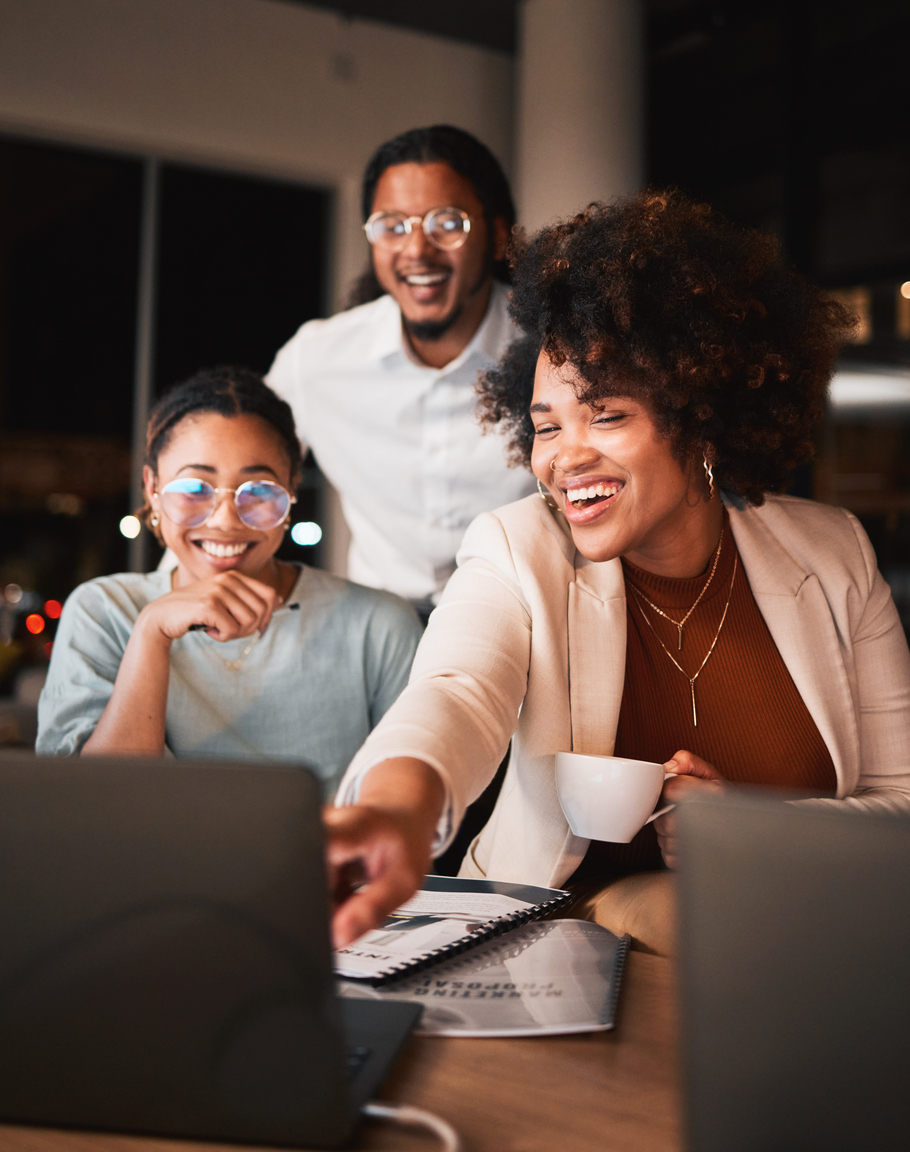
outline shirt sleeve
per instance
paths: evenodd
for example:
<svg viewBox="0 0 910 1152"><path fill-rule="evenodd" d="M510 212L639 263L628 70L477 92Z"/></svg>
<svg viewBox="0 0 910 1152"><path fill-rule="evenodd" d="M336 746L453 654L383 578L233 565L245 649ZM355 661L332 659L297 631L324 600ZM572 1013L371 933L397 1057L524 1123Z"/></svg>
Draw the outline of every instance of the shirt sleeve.
<svg viewBox="0 0 910 1152"><path fill-rule="evenodd" d="M38 704L38 733L35 750L39 755L77 756L93 732L111 696L123 654L131 632L133 621L97 584L91 583L78 587L67 600L59 622L47 679Z"/></svg>
<svg viewBox="0 0 910 1152"><path fill-rule="evenodd" d="M494 514L483 514L470 527L459 555L459 565L430 621L416 657L409 685L356 755L338 789L336 805L356 803L364 776L384 759L407 756L424 761L437 771L445 786L446 800L433 849L437 855L445 849L469 804L479 796L492 779L513 734L527 685L531 629L530 609L522 593L502 528Z"/></svg>
<svg viewBox="0 0 910 1152"><path fill-rule="evenodd" d="M264 378L269 387L282 399L290 405L293 413L297 435L304 455L308 449L307 436L307 417L305 401L305 367L307 360L308 329L312 321L302 326L295 334L278 352L268 373Z"/></svg>
<svg viewBox="0 0 910 1152"><path fill-rule="evenodd" d="M371 614L366 635L366 672L370 725L371 731L401 694L407 684L416 650L423 631L416 613L410 604L390 594L383 593L376 610Z"/></svg>

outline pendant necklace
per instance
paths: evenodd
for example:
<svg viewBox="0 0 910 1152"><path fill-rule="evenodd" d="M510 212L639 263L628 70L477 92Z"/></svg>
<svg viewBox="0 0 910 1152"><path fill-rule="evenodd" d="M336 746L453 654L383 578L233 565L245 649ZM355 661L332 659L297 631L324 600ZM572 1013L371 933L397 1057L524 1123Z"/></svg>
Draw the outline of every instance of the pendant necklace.
<svg viewBox="0 0 910 1152"><path fill-rule="evenodd" d="M683 643L683 628L706 593L712 581L718 565L724 537L724 528L723 526L708 579L698 596L681 621L676 621L654 603L639 589L630 581L628 581L630 587L659 615L674 625L678 631L678 651L682 651Z"/></svg>
<svg viewBox="0 0 910 1152"><path fill-rule="evenodd" d="M636 603L645 622L667 655L678 670L682 673L689 683L691 695L693 722L693 727L697 727L697 714L695 692L695 683L706 665L715 648L726 619L732 596L737 568L738 555L734 555L734 562L728 597L717 631L708 651L694 676L690 677L671 653L655 630L638 599L642 595L635 586L629 582L629 586L636 596ZM686 618L692 613L691 608Z"/></svg>

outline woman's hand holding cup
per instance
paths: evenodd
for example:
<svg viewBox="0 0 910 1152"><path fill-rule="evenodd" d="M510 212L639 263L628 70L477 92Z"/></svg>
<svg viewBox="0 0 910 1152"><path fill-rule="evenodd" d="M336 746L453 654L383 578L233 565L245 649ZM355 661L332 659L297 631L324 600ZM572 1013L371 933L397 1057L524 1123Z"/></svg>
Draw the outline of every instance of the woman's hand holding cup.
<svg viewBox="0 0 910 1152"><path fill-rule="evenodd" d="M680 750L664 765L666 772L674 774L675 778L667 779L662 792L663 799L670 803L675 804L700 792L712 792L716 794L725 788L725 781L711 764L686 750ZM655 819L654 824L664 861L669 868L675 868L678 862L677 857L676 815L674 811L670 811Z"/></svg>

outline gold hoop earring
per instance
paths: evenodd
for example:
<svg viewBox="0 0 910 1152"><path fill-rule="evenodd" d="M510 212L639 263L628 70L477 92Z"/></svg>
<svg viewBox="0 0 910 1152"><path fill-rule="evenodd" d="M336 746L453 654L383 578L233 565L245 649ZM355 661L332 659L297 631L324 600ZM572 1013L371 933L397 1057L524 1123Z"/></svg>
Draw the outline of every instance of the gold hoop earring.
<svg viewBox="0 0 910 1152"><path fill-rule="evenodd" d="M555 510L559 511L559 505L555 502L547 491L543 486L539 478L538 477L537 482L538 491L541 498L548 507Z"/></svg>
<svg viewBox="0 0 910 1152"><path fill-rule="evenodd" d="M556 470L555 461L555 459L554 459L550 461L550 465L549 466L551 471L555 474Z"/></svg>
<svg viewBox="0 0 910 1152"><path fill-rule="evenodd" d="M713 464L709 463L707 456L703 454L703 458L705 474L709 489L709 499L714 501L716 494L716 488L713 473Z"/></svg>

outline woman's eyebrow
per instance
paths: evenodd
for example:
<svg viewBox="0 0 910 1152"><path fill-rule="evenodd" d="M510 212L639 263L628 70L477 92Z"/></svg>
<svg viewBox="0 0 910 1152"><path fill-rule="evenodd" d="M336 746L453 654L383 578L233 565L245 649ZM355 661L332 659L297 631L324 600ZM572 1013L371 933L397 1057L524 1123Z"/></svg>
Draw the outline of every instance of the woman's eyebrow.
<svg viewBox="0 0 910 1152"><path fill-rule="evenodd" d="M266 464L262 463L260 464L252 465L242 468L241 473L246 474L266 471L277 478L278 475L273 468Z"/></svg>
<svg viewBox="0 0 910 1152"><path fill-rule="evenodd" d="M550 405L544 402L538 402L531 405L529 409L529 413L548 413L552 410Z"/></svg>
<svg viewBox="0 0 910 1152"><path fill-rule="evenodd" d="M246 474L266 472L278 479L278 475L274 469L265 463L261 463L253 465L247 466L240 470L242 474ZM182 466L179 472L182 472L188 469L195 471L214 474L218 471L215 466L199 463L191 463Z"/></svg>

